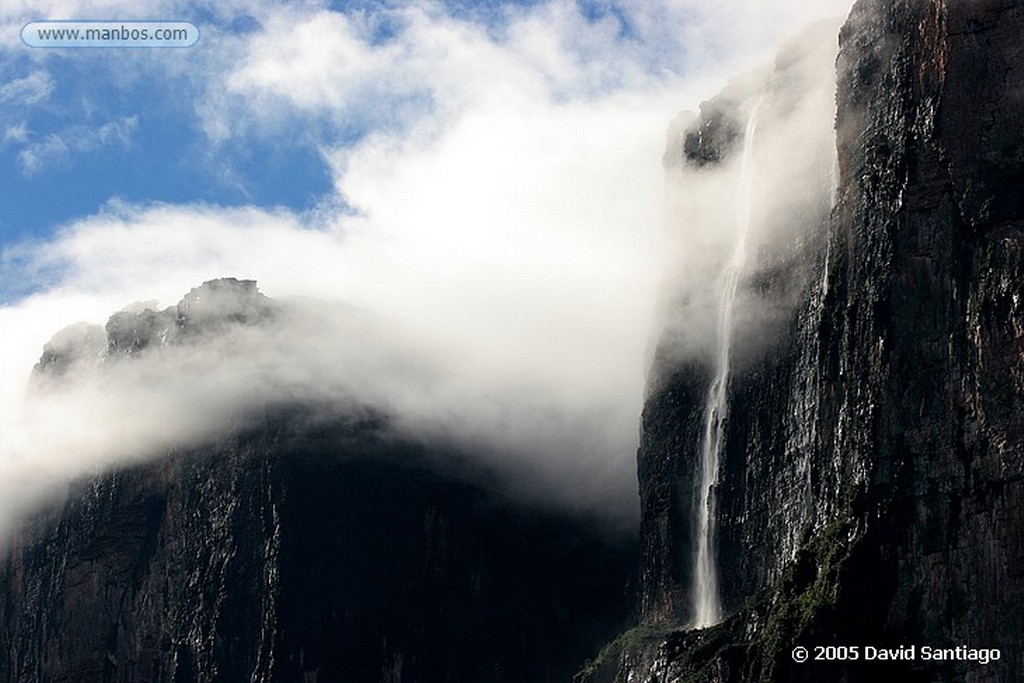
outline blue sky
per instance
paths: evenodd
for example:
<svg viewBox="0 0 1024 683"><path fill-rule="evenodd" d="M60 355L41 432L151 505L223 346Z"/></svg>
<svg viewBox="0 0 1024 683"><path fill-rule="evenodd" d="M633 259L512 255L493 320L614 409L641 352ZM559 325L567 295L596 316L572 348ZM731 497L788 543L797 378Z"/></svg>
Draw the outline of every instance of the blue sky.
<svg viewBox="0 0 1024 683"><path fill-rule="evenodd" d="M15 44L4 51L2 73L6 84L0 92L0 119L4 126L0 158L0 244L9 245L27 238L48 238L57 226L95 212L112 198L130 202L214 203L227 206L284 206L299 212L311 209L331 191L330 172L316 146L332 139L357 140L382 123L378 121L329 122L315 115L300 115L288 126L212 144L196 113L196 99L209 84L197 83L191 70L204 70L216 43L260 32L260 20L246 12L224 15L185 6L172 18L190 20L202 27L204 42L179 54L136 54L130 50L31 50ZM469 0L449 0L443 8L455 18L500 32L517 12L538 4L539 0L473 2ZM388 9L402 4L367 1L331 3L330 7L343 13L368 15L374 24L373 41L395 40L402 18ZM614 18L625 38L631 29L625 15L613 2L579 2L580 15L593 22ZM160 60L174 63L174 70L161 68Z"/></svg>
<svg viewBox="0 0 1024 683"><path fill-rule="evenodd" d="M11 97L0 97L5 132L0 152L0 207L0 239L7 245L27 236L46 237L59 225L81 216L94 213L112 197L131 202L208 202L226 205L286 206L298 210L309 208L330 189L329 175L311 136L289 135L286 141L264 135L226 141L212 148L195 115L196 83L190 78L189 67L202 63L204 46L174 51L167 59L177 62L178 74L164 70L156 63L163 55L135 55L134 51L111 49L52 50L52 54L16 54L9 57L4 70ZM118 71L121 60L149 61L154 75ZM235 34L253 25L240 20Z"/></svg>

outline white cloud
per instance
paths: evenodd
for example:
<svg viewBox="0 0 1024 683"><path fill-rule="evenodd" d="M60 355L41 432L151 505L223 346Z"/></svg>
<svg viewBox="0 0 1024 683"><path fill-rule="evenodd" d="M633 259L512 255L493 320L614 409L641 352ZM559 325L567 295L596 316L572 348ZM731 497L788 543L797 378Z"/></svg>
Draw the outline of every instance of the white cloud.
<svg viewBox="0 0 1024 683"><path fill-rule="evenodd" d="M431 123L441 126L467 109L514 104L526 99L590 101L615 92L675 92L677 106L695 107L698 97L707 96L723 86L727 79L770 59L781 40L817 18L842 15L851 0L829 0L811 4L803 0L791 0L767 5L740 0L714 4L705 0L649 0L619 3L629 29L625 34L612 16L597 21L586 18L576 2L558 0L525 8L505 8L498 29L448 16L439 2L406 2L373 14L264 8L259 14L264 30L246 37L220 56L226 76L213 80L200 108L208 132L216 139L249 133L255 128L287 124L299 113L333 117L335 122L359 129L406 129ZM396 36L379 44L373 43L374 31L385 15Z"/></svg>
<svg viewBox="0 0 1024 683"><path fill-rule="evenodd" d="M372 49L366 29L355 19L336 12L322 11L307 17L299 13L282 14L269 19L261 32L252 38L240 63L227 80L227 88L233 92L260 94L264 92L273 93L285 98L290 105L305 109L321 107L341 108L358 88L368 86L371 79L387 64L392 48Z"/></svg>

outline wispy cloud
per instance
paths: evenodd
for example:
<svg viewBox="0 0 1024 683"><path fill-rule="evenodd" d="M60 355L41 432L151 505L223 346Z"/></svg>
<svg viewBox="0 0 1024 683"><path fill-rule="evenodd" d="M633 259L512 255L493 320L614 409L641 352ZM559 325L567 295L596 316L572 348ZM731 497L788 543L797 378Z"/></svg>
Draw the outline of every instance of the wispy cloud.
<svg viewBox="0 0 1024 683"><path fill-rule="evenodd" d="M36 105L50 97L55 87L54 78L45 70L36 70L28 75L0 85L0 106L9 107L27 107Z"/></svg>
<svg viewBox="0 0 1024 683"><path fill-rule="evenodd" d="M132 135L137 126L137 118L133 116L109 122L97 127L75 126L63 130L59 133L51 133L41 140L33 143L23 129L20 136L23 147L18 153L18 160L23 176L30 177L37 174L50 167L62 167L71 163L75 155L90 152L107 147L126 147L131 144Z"/></svg>
<svg viewBox="0 0 1024 683"><path fill-rule="evenodd" d="M22 143L27 141L28 137L28 130L26 122L21 122L21 123L10 125L4 130L3 141L5 144L12 143Z"/></svg>

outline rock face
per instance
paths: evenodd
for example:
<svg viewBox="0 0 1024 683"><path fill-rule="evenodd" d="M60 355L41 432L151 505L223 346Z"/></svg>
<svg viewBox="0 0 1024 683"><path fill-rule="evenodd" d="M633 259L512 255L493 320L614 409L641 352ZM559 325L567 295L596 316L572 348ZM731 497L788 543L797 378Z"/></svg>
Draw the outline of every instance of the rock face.
<svg viewBox="0 0 1024 683"><path fill-rule="evenodd" d="M0 604L0 680L18 683L33 681L478 681L564 681L623 622L630 545L610 542L577 520L527 509L490 489L478 475L438 462L419 448L381 438L371 424L318 424L295 418L198 450L80 482L53 524L42 524L19 540L0 569L3 600Z"/></svg>
<svg viewBox="0 0 1024 683"><path fill-rule="evenodd" d="M155 459L75 481L66 501L25 524L0 555L0 681L7 683L55 682L324 681L564 681L624 624L630 610L626 590L634 550L631 539L609 537L606 530L568 513L540 509L504 495L497 476L453 449L396 438L383 415L367 409L277 403L236 429ZM115 314L105 329L76 327L57 335L37 365L35 382L58 392L68 369L82 363L109 369L138 362L148 354L223 333L227 325L253 326L285 309L260 294L252 282L218 279L192 291L179 305L160 312L147 308Z"/></svg>
<svg viewBox="0 0 1024 683"><path fill-rule="evenodd" d="M145 304L137 304L111 316L105 327L80 323L64 329L45 345L43 353L35 369L35 382L59 379L74 365L84 363L99 363L105 359L136 356L151 347L185 343L189 340L206 335L218 335L228 325L255 325L271 317L275 308L272 301L259 292L255 281L223 278L209 281L192 290L176 305L157 312Z"/></svg>
<svg viewBox="0 0 1024 683"><path fill-rule="evenodd" d="M711 371L701 359L679 362L662 351L646 406L638 461L642 504L641 625L615 642L583 678L591 681L877 680L968 681L1016 680L1024 669L1024 311L1024 59L1024 3L1011 1L859 0L839 35L836 136L839 171L837 198L823 241L804 240L793 268L779 271L771 254L751 267L752 291L800 286L799 302L782 321L783 333L763 340L764 354L737 368L730 386L725 451L716 489L721 596L728 618L715 628L689 633L694 482L701 417ZM741 147L744 107L729 95L711 102L668 153L670 163L693 167L723 163ZM859 660L794 662L790 651L802 646L858 645ZM925 659L922 648L999 648L1000 660L987 664L959 659ZM865 662L866 646L891 648L915 645L914 657L894 662Z"/></svg>

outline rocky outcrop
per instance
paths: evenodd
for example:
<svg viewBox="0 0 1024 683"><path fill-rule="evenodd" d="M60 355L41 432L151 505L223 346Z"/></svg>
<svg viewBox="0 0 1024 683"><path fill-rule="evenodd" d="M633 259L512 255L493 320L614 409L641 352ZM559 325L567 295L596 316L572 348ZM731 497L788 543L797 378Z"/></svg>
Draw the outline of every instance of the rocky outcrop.
<svg viewBox="0 0 1024 683"><path fill-rule="evenodd" d="M1024 63L1020 59L1024 4L1000 1L860 0L840 33L836 130L839 168L837 195L823 247L805 243L800 261L810 275L780 338L766 340L771 352L737 370L730 388L726 454L715 490L719 514L718 559L726 621L713 629L687 632L690 551L688 526L698 445L693 436L711 372L700 361L661 363L645 409L639 471L643 513L641 606L646 624L616 643L584 679L645 681L860 680L985 681L1014 680L1024 668L1024 480L1024 381L1024 262L1024 210L1020 190L1024 175ZM705 114L687 133L683 164L704 165L736 153L741 108L728 126ZM858 660L794 662L793 647L858 646ZM865 662L866 647L912 646L915 656L892 662ZM960 648L998 648L1001 659L986 664L963 659ZM943 661L923 657L924 646L953 649ZM779 281L761 260L765 290Z"/></svg>
<svg viewBox="0 0 1024 683"><path fill-rule="evenodd" d="M104 327L82 323L66 327L44 346L43 354L34 369L34 385L61 378L75 365L97 365L107 360L136 356L149 348L185 343L196 338L223 334L225 327L232 325L258 325L273 317L275 309L275 303L259 292L255 281L221 278L203 283L200 287L194 288L176 305L157 311L147 303L136 304L112 315Z"/></svg>

